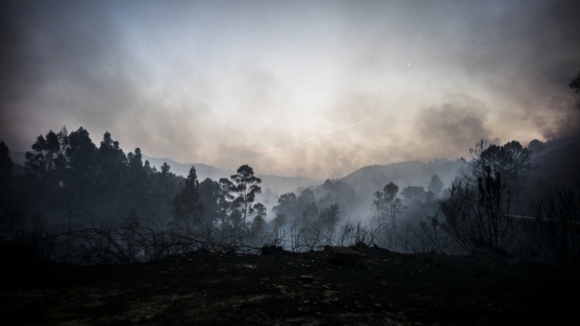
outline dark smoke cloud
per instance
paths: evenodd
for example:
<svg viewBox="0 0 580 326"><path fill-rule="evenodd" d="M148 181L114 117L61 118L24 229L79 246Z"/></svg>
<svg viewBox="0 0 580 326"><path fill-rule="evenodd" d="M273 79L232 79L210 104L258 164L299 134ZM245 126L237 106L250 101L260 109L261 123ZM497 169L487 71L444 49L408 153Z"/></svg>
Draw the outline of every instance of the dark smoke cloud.
<svg viewBox="0 0 580 326"><path fill-rule="evenodd" d="M474 50L466 54L471 77L484 76L484 83L506 98L510 97L515 103L510 108L520 112L516 115L508 118L525 120L529 119L537 121L546 138L562 137L580 132L580 116L572 109L573 99L566 85L580 68L580 20L577 13L580 12L580 1L524 1L499 17L492 27L485 26L485 22L474 25L473 35L480 35ZM556 117L555 124L545 124L547 116Z"/></svg>
<svg viewBox="0 0 580 326"><path fill-rule="evenodd" d="M2 99L9 104L1 106L2 127L8 130L7 139L18 149L30 146L32 139L22 139L23 136L59 128L63 125L76 126L89 124L103 131L108 128L115 129L119 122L132 114L139 104L137 90L140 85L135 81L141 79L139 68L125 50L118 30L101 2L81 1L76 2L64 1L45 2L27 1L10 1L5 4L2 37L14 39L8 46L3 47L1 57L10 59L6 65L7 73L2 73Z"/></svg>
<svg viewBox="0 0 580 326"><path fill-rule="evenodd" d="M453 102L445 103L438 107L431 107L420 111L414 126L421 137L423 147L423 151L427 151L431 154L439 153L444 156L452 156L465 151L465 149L472 148L474 144L481 140L485 140L498 143L498 139L490 139L492 136L485 126L485 119L488 110L483 103L474 99L464 98L457 98Z"/></svg>
<svg viewBox="0 0 580 326"><path fill-rule="evenodd" d="M64 126L73 129L83 126L88 129L95 144L99 141L106 130L111 131L127 151L152 144L155 149L181 146L180 152L191 152L196 143L198 130L192 131L192 125L204 122L197 115L208 111L204 103L193 101L186 103L166 103L166 99L151 92L154 81L153 71L132 51L117 22L111 14L108 2L90 1L9 1L4 3L2 37L5 42L0 54L3 68L1 98L3 103L0 115L2 136L14 150L29 149L36 135L45 133L50 129L57 130ZM186 66L179 66L179 73L187 74ZM164 89L164 94L171 94L172 89ZM195 86L203 84L201 80Z"/></svg>

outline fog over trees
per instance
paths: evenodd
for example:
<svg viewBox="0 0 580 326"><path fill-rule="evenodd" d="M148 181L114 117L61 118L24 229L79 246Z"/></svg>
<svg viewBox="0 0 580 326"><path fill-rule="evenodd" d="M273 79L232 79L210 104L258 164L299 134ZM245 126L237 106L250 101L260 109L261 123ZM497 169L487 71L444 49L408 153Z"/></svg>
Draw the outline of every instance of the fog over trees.
<svg viewBox="0 0 580 326"><path fill-rule="evenodd" d="M348 245L364 243L402 252L423 252L462 253L486 246L500 252L525 252L552 261L568 261L580 254L577 189L558 183L551 172L535 162L560 154L560 149L578 145L580 140L576 137L545 143L535 140L526 147L514 140L501 145L482 140L469 149L470 157L455 161L409 162L386 166L365 167L347 176L278 195L268 188L264 196L263 182L249 165L241 165L235 173L217 180L199 179L194 165L185 177L172 173L171 166L164 162L159 170L143 157L140 147L126 154L107 131L97 147L87 130L82 127L69 133L66 128L39 136L25 155L24 166L13 163L9 149L4 142L0 142L0 221L2 241L6 243L27 242L34 244L44 259L82 263L118 261L146 261L171 254L207 247L215 247L249 251L272 247L295 251L319 250L326 245ZM565 171L572 177L578 177L578 169ZM446 183L434 170L444 174ZM575 80L569 85L574 91Z"/></svg>
<svg viewBox="0 0 580 326"><path fill-rule="evenodd" d="M580 0L419 0L305 1L5 0L0 3L0 175L0 325L534 325L569 325L574 320L580 299Z"/></svg>

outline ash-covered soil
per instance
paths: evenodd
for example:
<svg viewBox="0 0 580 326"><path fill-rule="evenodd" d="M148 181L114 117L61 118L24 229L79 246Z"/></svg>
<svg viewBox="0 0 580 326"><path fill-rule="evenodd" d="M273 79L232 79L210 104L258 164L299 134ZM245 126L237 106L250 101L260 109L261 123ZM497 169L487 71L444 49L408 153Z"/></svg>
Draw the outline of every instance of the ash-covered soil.
<svg viewBox="0 0 580 326"><path fill-rule="evenodd" d="M343 267L330 262L329 252L277 253L270 255L244 255L204 250L145 264L82 266L59 264L7 264L4 270L8 272L1 280L0 307L0 325L528 325L532 324L561 325L577 324L580 302L578 268L482 262L467 256L450 256L435 254L400 254L363 246L351 248L362 257L355 265L348 261Z"/></svg>

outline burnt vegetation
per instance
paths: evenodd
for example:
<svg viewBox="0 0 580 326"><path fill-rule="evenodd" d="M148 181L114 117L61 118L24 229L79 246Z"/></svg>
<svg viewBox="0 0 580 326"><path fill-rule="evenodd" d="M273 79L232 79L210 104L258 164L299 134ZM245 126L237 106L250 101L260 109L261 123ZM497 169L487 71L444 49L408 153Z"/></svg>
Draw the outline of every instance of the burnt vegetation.
<svg viewBox="0 0 580 326"><path fill-rule="evenodd" d="M563 321L571 310L579 283L573 276L580 261L580 182L577 178L580 167L556 170L548 144L535 140L526 148L516 140L500 145L481 141L474 145L455 179L448 185L435 173L421 185L409 184L402 188L384 175L373 175L373 179L384 184L368 197L366 211L355 210L363 195L342 179L276 196L277 204L269 211L261 201L262 181L250 166L242 164L233 176L199 181L193 165L185 178L174 174L166 163L158 169L145 160L139 148L126 154L107 131L98 147L82 127L70 133L65 129L39 136L25 156L24 167L13 162L8 147L0 141L0 252L10 274L2 281L4 302L11 295L26 297L32 290L45 291L36 301L11 301L4 312L15 318L15 313L36 312L14 324L35 324L96 319L97 324L194 322L199 324L240 323L268 324L339 323L366 323L511 324L535 320L534 309L547 311L546 322ZM86 286L101 304L79 303L68 316L57 313L71 300L77 300ZM57 302L48 302L46 291L63 286L73 288ZM201 317L191 313L207 306L211 315ZM578 76L568 86L578 95ZM578 139L568 142L565 148L578 148ZM117 319L103 317L103 311L113 311ZM141 295L150 307L134 303ZM553 169L542 174L540 161ZM568 174L568 182L559 182L563 171Z"/></svg>

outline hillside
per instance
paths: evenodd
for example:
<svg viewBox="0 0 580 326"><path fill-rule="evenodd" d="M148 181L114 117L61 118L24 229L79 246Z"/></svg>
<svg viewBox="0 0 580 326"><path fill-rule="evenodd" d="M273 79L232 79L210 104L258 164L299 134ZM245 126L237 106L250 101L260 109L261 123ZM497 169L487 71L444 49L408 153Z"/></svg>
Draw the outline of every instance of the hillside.
<svg viewBox="0 0 580 326"><path fill-rule="evenodd" d="M531 174L531 180L536 188L542 188L546 186L550 187L556 184L560 186L573 187L577 185L580 180L580 140L563 143L559 142L554 146L549 142L544 145L544 149L541 154L533 159L532 163L535 167Z"/></svg>
<svg viewBox="0 0 580 326"><path fill-rule="evenodd" d="M392 182L398 185L400 189L409 186L422 186L426 189L432 175L437 174L441 179L447 188L454 179L459 169L465 165L461 160L450 161L445 159L437 159L426 163L419 161L414 161L395 163L387 165L372 165L361 168L340 179L340 181L346 183L355 190L358 194L368 195L383 188L387 183Z"/></svg>
<svg viewBox="0 0 580 326"><path fill-rule="evenodd" d="M341 205L341 211L345 217L358 219L368 217L373 199L373 193L383 189L386 184L392 182L399 186L399 192L409 186L421 186L426 189L432 176L436 174L442 179L445 187L449 187L459 171L466 164L459 160L451 161L443 159L439 159L427 162L414 161L395 163L387 165L374 165L362 167L342 178L315 187L314 191L318 199L324 198L325 204L337 202Z"/></svg>

